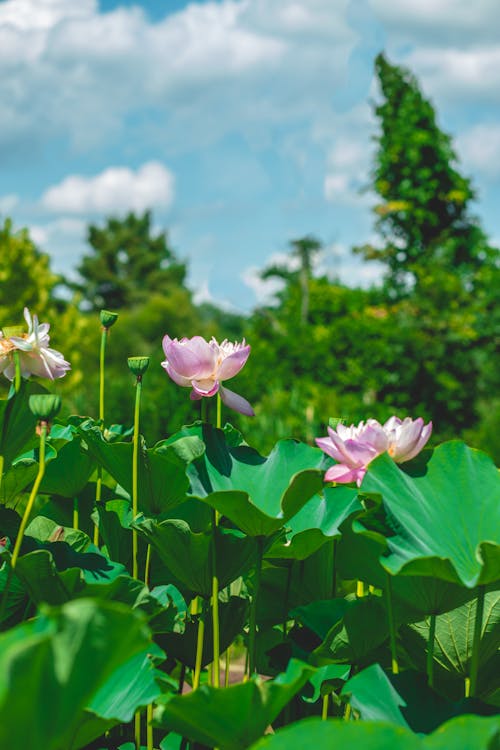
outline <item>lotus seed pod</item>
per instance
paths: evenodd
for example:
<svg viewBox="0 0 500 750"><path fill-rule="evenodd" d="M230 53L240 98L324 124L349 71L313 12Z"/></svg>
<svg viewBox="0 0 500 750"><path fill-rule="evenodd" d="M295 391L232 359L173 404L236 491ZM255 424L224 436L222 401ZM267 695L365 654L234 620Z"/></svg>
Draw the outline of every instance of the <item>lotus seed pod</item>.
<svg viewBox="0 0 500 750"><path fill-rule="evenodd" d="M113 326L116 321L118 317L118 313L111 312L107 310L100 310L100 321L103 327L107 329Z"/></svg>
<svg viewBox="0 0 500 750"><path fill-rule="evenodd" d="M37 394L29 396L29 408L36 418L41 421L51 421L58 413L61 407L61 397L53 394Z"/></svg>
<svg viewBox="0 0 500 750"><path fill-rule="evenodd" d="M145 373L148 368L150 359L149 357L134 356L136 357L130 357L127 359L129 368L134 375L139 378Z"/></svg>

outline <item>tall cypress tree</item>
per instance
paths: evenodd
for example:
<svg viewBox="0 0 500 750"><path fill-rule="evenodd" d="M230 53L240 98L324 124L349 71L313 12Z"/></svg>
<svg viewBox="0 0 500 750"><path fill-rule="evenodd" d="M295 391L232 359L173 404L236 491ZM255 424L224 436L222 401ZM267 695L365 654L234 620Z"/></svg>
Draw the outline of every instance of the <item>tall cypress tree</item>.
<svg viewBox="0 0 500 750"><path fill-rule="evenodd" d="M481 280L483 264L492 262L495 253L469 207L475 196L470 180L458 171L458 161L449 136L438 127L434 107L423 95L414 76L406 69L391 64L381 53L375 60L375 69L383 99L374 110L381 128L376 140L378 146L373 174L373 188L383 201L375 208L377 216L376 227L383 241L381 248L367 245L357 249L365 258L378 260L387 265L386 282L392 297L397 298L412 292L426 295L436 283L444 294L450 283L449 274L453 273L457 283L451 283L450 294L470 293Z"/></svg>

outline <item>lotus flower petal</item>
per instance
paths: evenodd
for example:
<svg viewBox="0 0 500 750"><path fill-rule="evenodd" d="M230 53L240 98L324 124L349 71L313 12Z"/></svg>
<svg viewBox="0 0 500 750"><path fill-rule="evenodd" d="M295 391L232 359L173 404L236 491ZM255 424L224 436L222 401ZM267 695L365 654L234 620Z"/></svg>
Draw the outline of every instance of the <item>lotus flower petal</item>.
<svg viewBox="0 0 500 750"><path fill-rule="evenodd" d="M221 363L218 370L218 374L219 380L225 380L233 377L238 374L245 364L250 354L250 346L247 345L230 353Z"/></svg>
<svg viewBox="0 0 500 750"><path fill-rule="evenodd" d="M160 364L165 369L172 380L179 385L183 387L191 387L192 383L191 379L180 375L177 373L168 361L165 361Z"/></svg>
<svg viewBox="0 0 500 750"><path fill-rule="evenodd" d="M214 395L219 391L220 385L218 381L208 380L191 380L192 389L203 397L210 397Z"/></svg>
<svg viewBox="0 0 500 750"><path fill-rule="evenodd" d="M209 343L199 335L189 339L185 338L178 340L165 335L163 339L163 347L166 357L162 365L173 381L182 386L192 388L190 396L192 400L198 400L203 397L211 397L220 391L222 400L229 406L244 414L253 415L253 409L247 401L231 391L222 388L220 383L236 375L242 368L246 362L250 353L250 346L246 345L245 341L233 343L225 340L219 344L213 337Z"/></svg>
<svg viewBox="0 0 500 750"><path fill-rule="evenodd" d="M241 396L226 388L221 386L220 391L221 398L225 405L242 414L249 416L254 416L255 413L249 402Z"/></svg>
<svg viewBox="0 0 500 750"><path fill-rule="evenodd" d="M329 468L326 472L324 478L325 481L333 481L339 483L347 483L356 482L359 487L366 472L366 468L362 467L361 468L353 469L343 464L337 464Z"/></svg>
<svg viewBox="0 0 500 750"><path fill-rule="evenodd" d="M13 359L13 352L18 351L21 373L22 377L28 378L31 374L50 379L61 378L70 369L70 365L60 352L49 347L50 338L48 334L51 325L44 323L40 324L36 315L32 316L28 308L24 308L24 317L28 326L28 333L23 336L12 336L7 339L2 336L2 347L4 354L0 358L0 370L9 380L13 380L15 376L15 365ZM8 365L5 361L6 356L8 357Z"/></svg>
<svg viewBox="0 0 500 750"><path fill-rule="evenodd" d="M167 361L178 374L191 380L210 377L215 367L216 361L216 355L213 350L205 340L201 336L196 336L191 339L173 340L168 336L165 336L163 340L163 347Z"/></svg>

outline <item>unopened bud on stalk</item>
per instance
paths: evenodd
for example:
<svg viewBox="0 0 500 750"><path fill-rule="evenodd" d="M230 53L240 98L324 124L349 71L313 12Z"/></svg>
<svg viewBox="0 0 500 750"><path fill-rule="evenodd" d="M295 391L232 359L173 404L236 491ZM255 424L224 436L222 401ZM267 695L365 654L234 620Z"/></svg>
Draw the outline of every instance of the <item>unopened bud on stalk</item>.
<svg viewBox="0 0 500 750"><path fill-rule="evenodd" d="M148 368L150 359L149 357L134 356L136 357L129 357L127 361L130 370L137 378L141 378Z"/></svg>
<svg viewBox="0 0 500 750"><path fill-rule="evenodd" d="M53 394L37 394L29 397L29 408L36 418L40 421L50 422L58 413L61 407L61 397Z"/></svg>
<svg viewBox="0 0 500 750"><path fill-rule="evenodd" d="M107 329L113 326L116 321L118 317L118 313L114 313L107 310L100 310L100 321L103 327Z"/></svg>

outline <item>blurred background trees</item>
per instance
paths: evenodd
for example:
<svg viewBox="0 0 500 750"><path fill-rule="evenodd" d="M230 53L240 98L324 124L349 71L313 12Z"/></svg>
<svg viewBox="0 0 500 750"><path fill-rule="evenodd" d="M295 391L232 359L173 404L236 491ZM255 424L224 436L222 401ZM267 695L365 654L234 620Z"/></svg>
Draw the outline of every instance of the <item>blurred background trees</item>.
<svg viewBox="0 0 500 750"><path fill-rule="evenodd" d="M51 273L48 256L38 251L25 229L15 233L8 220L0 231L0 325L21 324L24 304L52 323L53 342L73 364L72 372L56 385L69 412L97 414L99 326L98 311L103 307L120 313L108 345L106 401L110 422L132 423L133 380L125 363L129 355L149 355L152 361L145 380L143 422L146 439L152 443L198 417L200 405L189 400L187 392L172 384L161 367L163 334L241 339L244 335L252 346L251 360L238 377L237 391L253 403L258 415L253 421L233 413L223 415L241 429L249 442L265 452L278 437L291 436L308 440L324 433L330 416L354 422L373 416L383 421L392 414L422 416L435 422L435 440L460 436L500 458L500 390L498 361L500 318L497 301L500 278L499 251L492 247L471 209L475 196L470 180L460 172L450 137L440 130L433 105L423 96L413 75L379 55L375 63L381 96L375 111L379 128L370 188L381 198L374 212L378 242L353 249L367 261L376 260L385 264L384 281L371 289L351 288L314 271L322 242L312 234L290 242L290 263L264 268L262 278L279 277L283 284L274 305L262 306L245 317L209 304L195 305L186 283L187 265L178 258L165 233L153 231L151 213L108 218L101 226L91 225L88 231L89 251L79 266L80 282L67 284L72 300L57 298L58 278ZM130 385L130 401L123 401L123 386Z"/></svg>

